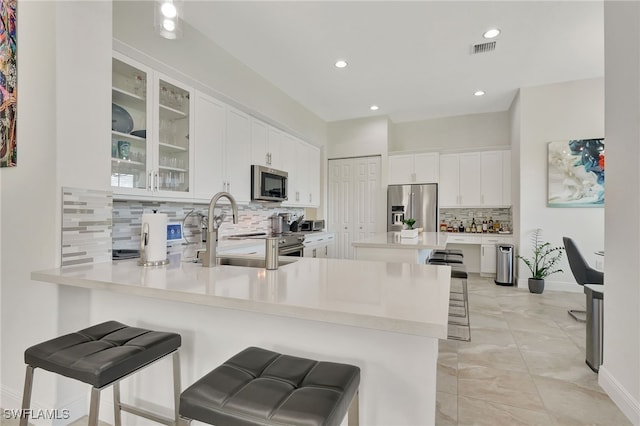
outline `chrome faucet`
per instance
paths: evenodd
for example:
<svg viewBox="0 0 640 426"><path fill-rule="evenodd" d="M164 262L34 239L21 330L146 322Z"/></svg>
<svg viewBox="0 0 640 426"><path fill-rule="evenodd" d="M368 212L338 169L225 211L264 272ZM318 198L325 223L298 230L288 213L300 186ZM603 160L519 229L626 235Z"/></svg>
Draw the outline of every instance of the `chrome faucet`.
<svg viewBox="0 0 640 426"><path fill-rule="evenodd" d="M216 205L220 198L226 198L230 201L233 214L233 223L238 224L238 213L236 200L234 198L229 192L219 192L213 196L209 204L207 224L208 228L207 232L208 234L206 242L206 252L203 261L203 266L208 267L213 267L217 265L216 256L216 251L218 240L218 229L222 221L220 217L215 216L214 211Z"/></svg>

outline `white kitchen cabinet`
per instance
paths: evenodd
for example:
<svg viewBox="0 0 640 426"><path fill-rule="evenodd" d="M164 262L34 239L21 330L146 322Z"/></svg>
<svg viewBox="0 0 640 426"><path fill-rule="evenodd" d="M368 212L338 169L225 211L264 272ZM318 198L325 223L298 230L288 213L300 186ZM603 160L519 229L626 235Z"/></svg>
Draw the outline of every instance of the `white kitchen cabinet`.
<svg viewBox="0 0 640 426"><path fill-rule="evenodd" d="M204 200L209 199L218 192L226 190L226 176L225 172L226 162L223 155L225 148L227 120L227 105L198 91L195 101L195 121L194 144L195 157L194 172L195 198Z"/></svg>
<svg viewBox="0 0 640 426"><path fill-rule="evenodd" d="M305 246L303 252L304 257L325 258L333 257L335 238L333 233L323 232L315 235L313 234L306 236L304 244Z"/></svg>
<svg viewBox="0 0 640 426"><path fill-rule="evenodd" d="M111 184L115 194L187 198L193 196L193 176L192 171L194 159L192 138L194 121L191 113L193 109L193 90L177 81L154 71L114 51L112 62L112 101L114 105L112 111L112 144L111 157L112 163Z"/></svg>
<svg viewBox="0 0 640 426"><path fill-rule="evenodd" d="M487 151L485 152L471 152L455 154L444 154L440 156L439 202L441 207L483 207L506 206L510 205L510 151Z"/></svg>
<svg viewBox="0 0 640 426"><path fill-rule="evenodd" d="M439 179L439 157L438 153L421 153L423 154L397 155L393 155L388 157L389 171L389 184L431 183L437 183Z"/></svg>
<svg viewBox="0 0 640 426"><path fill-rule="evenodd" d="M481 153L481 162L480 166L481 174L480 180L481 186L481 204L495 206L504 204L503 199L503 151L488 151Z"/></svg>
<svg viewBox="0 0 640 426"><path fill-rule="evenodd" d="M381 231L381 224L386 223L379 217L381 192L380 187L380 157L370 157L330 160L329 165L328 190L328 226L330 231L335 233L336 242L335 247L335 258L354 259L353 241L365 238Z"/></svg>
<svg viewBox="0 0 640 426"><path fill-rule="evenodd" d="M281 156L286 160L285 169L289 174L289 189L288 201L282 204L285 206L306 207L318 207L320 198L320 153L319 149L296 138L287 134L283 134L282 145L283 148Z"/></svg>
<svg viewBox="0 0 640 426"><path fill-rule="evenodd" d="M464 153L460 154L444 154L440 156L439 200L441 207L457 207L476 206L480 204L480 157L479 153Z"/></svg>
<svg viewBox="0 0 640 426"><path fill-rule="evenodd" d="M246 154L250 148L251 130L249 116L205 94L198 92L196 96L195 109L196 122L194 135L196 156L194 170L195 178L195 198L201 200L209 200L216 192L227 191L233 195L237 202L248 203L250 199L250 161Z"/></svg>
<svg viewBox="0 0 640 426"><path fill-rule="evenodd" d="M251 146L251 164L256 164L274 169L288 171L286 167L287 159L284 155L287 143L284 139L289 136L285 133L274 127L265 123L258 119L252 117Z"/></svg>
<svg viewBox="0 0 640 426"><path fill-rule="evenodd" d="M482 237L481 252L480 273L483 275L496 275L497 245L502 244L513 244L513 238L511 237L497 235L483 234Z"/></svg>
<svg viewBox="0 0 640 426"><path fill-rule="evenodd" d="M238 202L246 202L250 201L251 195L251 160L248 154L251 148L251 121L249 115L232 107L227 107L227 136L225 145L224 156L225 160L226 190L231 193Z"/></svg>
<svg viewBox="0 0 640 426"><path fill-rule="evenodd" d="M481 244L481 274L496 274L496 244Z"/></svg>

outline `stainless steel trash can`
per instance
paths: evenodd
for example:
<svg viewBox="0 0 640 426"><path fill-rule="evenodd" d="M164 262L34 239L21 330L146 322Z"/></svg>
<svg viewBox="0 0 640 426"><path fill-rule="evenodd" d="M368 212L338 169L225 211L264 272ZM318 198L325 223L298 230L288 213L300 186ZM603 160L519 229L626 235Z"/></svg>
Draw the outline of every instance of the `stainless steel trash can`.
<svg viewBox="0 0 640 426"><path fill-rule="evenodd" d="M495 283L499 285L510 286L514 284L513 274L514 254L514 246L511 244L498 244L496 247L496 276Z"/></svg>
<svg viewBox="0 0 640 426"><path fill-rule="evenodd" d="M603 302L604 294L603 285L591 284L584 284L584 291L586 298L586 363L594 372L598 372L603 360Z"/></svg>

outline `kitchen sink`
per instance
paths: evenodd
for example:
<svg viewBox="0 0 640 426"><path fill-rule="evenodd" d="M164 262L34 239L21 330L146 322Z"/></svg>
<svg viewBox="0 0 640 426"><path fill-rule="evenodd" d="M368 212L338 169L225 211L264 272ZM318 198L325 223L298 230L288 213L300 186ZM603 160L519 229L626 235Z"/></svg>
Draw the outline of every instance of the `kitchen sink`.
<svg viewBox="0 0 640 426"><path fill-rule="evenodd" d="M232 257L225 256L217 258L217 265L241 266L246 267L265 268L265 258L245 257ZM280 257L278 260L278 266L286 265L297 261L299 259L292 257L288 258Z"/></svg>

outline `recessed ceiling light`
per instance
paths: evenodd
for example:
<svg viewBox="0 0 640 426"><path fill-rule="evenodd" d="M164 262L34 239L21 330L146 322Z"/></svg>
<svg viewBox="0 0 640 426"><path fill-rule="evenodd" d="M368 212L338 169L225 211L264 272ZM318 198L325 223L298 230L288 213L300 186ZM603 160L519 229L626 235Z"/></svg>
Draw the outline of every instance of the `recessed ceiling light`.
<svg viewBox="0 0 640 426"><path fill-rule="evenodd" d="M343 60L338 60L335 64L336 67L339 68L345 68L347 66L347 62Z"/></svg>
<svg viewBox="0 0 640 426"><path fill-rule="evenodd" d="M375 111L379 109L380 108L376 105L372 105L370 108L370 110Z"/></svg>
<svg viewBox="0 0 640 426"><path fill-rule="evenodd" d="M475 92L474 91L474 96L479 96L477 97L485 95L485 91L479 90Z"/></svg>
<svg viewBox="0 0 640 426"><path fill-rule="evenodd" d="M175 23L173 20L169 19L165 19L164 21L163 19L163 27L166 31L173 32L175 29Z"/></svg>
<svg viewBox="0 0 640 426"><path fill-rule="evenodd" d="M177 14L177 10L174 4L170 1L167 1L162 4L161 9L162 14L167 18L175 18Z"/></svg>
<svg viewBox="0 0 640 426"><path fill-rule="evenodd" d="M501 32L500 29L494 28L487 30L483 35L483 37L487 39L491 39L497 37L500 33Z"/></svg>

